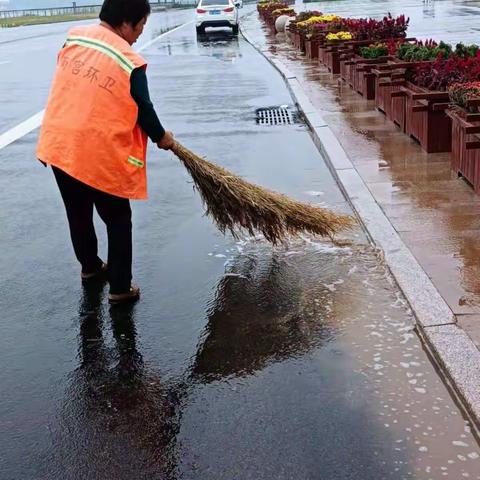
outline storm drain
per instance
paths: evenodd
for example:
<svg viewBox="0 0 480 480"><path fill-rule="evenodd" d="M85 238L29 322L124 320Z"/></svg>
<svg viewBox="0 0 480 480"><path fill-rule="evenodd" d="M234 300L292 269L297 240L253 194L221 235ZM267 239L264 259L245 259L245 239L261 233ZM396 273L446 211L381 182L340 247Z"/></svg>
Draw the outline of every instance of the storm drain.
<svg viewBox="0 0 480 480"><path fill-rule="evenodd" d="M256 111L256 120L257 124L264 125L288 125L296 123L296 116L288 106L286 107L279 107L261 108Z"/></svg>

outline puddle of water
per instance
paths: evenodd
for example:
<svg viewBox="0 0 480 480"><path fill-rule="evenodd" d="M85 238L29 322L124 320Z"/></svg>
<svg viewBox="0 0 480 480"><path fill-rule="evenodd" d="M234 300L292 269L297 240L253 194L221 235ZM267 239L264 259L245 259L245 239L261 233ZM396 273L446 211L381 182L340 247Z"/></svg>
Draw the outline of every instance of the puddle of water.
<svg viewBox="0 0 480 480"><path fill-rule="evenodd" d="M221 253L212 252L218 261L225 262L226 274L219 284L215 300L208 306L209 321L191 368L190 380L203 392L218 388L218 382L227 381L230 388L242 390L246 399L254 396L256 377L261 372L288 382L292 374L289 367L294 360L297 371L310 370L312 362L319 361L325 366L318 368L318 376L326 377L323 386L334 404L337 399L339 410L358 407L358 415L369 419L373 428L368 436L370 461L376 463L377 478L413 478L417 479L462 478L480 478L480 449L468 421L462 416L431 363L414 331L414 319L406 303L381 261L370 247L357 245L341 248L328 243L313 241L298 241L271 254L271 248L243 241ZM181 457L187 459L194 453L203 457L192 444L192 436L205 448L213 447L207 441L195 438L194 428L201 422L193 406L195 420L185 411ZM281 409L270 413L280 422L287 422ZM338 359L339 366L332 367L326 359L330 354ZM324 474L328 459L317 466L319 474ZM311 440L304 438L304 449L309 450ZM340 448L347 450L356 446L345 443ZM346 383L338 385L339 371ZM338 430L350 428L339 421ZM192 392L190 403L194 404L197 393ZM337 478L349 478L347 470ZM309 478L303 476L300 468L296 478ZM205 422L214 420L203 413ZM318 402L326 401L319 392ZM264 441L270 441L267 428Z"/></svg>

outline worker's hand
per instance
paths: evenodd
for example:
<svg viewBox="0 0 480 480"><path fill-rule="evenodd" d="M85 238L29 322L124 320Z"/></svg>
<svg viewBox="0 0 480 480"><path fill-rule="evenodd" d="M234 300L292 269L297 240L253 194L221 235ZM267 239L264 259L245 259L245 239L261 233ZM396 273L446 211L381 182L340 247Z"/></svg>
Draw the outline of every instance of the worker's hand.
<svg viewBox="0 0 480 480"><path fill-rule="evenodd" d="M172 149L175 143L174 137L172 132L169 131L168 130L162 138L161 141L157 143L157 146L162 149L167 150L168 150Z"/></svg>

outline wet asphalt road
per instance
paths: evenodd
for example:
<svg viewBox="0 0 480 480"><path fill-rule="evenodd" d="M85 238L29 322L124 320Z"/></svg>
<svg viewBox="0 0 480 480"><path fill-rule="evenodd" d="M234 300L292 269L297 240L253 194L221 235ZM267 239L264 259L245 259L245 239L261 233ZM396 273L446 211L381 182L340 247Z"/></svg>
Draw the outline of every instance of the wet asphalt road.
<svg viewBox="0 0 480 480"><path fill-rule="evenodd" d="M70 479L399 479L480 478L480 450L469 425L442 383L413 330L413 317L379 257L360 229L342 238L342 246L306 237L274 250L261 240L223 238L202 214L202 207L185 172L173 155L151 148L149 158L150 201L134 203L134 274L144 293L140 302L131 308L110 309L106 302L106 285L83 290L69 241L64 210L50 171L34 162L35 132L0 151L0 301L3 314L0 319L0 479ZM292 103L280 76L242 39L218 32L197 40L191 24L146 49L151 92L163 122L190 148L256 182L302 199L348 212L348 206L303 125L269 127L255 125L256 108ZM29 87L21 77L9 84L11 99ZM42 52L55 51L61 35L42 38ZM154 14L146 36L163 27L163 20ZM23 111L2 113L5 125L27 113ZM23 40L25 51L33 43L29 62L37 58L36 40ZM40 109L42 94L32 89L29 95ZM101 251L105 252L104 228L98 222ZM52 71L41 71L45 82Z"/></svg>

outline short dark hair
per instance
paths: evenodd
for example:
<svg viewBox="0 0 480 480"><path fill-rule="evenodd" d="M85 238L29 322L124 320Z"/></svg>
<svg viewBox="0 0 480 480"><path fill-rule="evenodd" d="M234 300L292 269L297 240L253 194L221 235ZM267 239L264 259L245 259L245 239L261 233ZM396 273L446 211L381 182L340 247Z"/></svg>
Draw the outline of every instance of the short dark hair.
<svg viewBox="0 0 480 480"><path fill-rule="evenodd" d="M148 0L104 0L100 13L99 18L113 27L117 27L121 25L125 22L133 26L137 25L143 18L148 16L151 12L151 8Z"/></svg>

